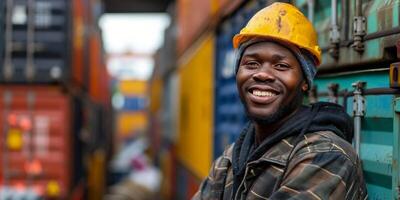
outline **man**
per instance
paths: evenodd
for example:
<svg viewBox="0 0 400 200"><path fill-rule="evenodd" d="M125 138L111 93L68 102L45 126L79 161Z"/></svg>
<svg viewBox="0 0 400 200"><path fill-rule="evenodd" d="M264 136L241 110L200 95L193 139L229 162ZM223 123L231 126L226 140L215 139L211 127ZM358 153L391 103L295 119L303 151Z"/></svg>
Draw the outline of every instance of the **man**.
<svg viewBox="0 0 400 200"><path fill-rule="evenodd" d="M360 161L350 144L353 134L351 119L339 105L328 103L317 103L310 106L302 106L303 95L311 88L316 71L316 66L320 64L321 54L317 42L317 35L311 24L300 11L290 4L280 3L275 3L256 14L233 40L234 47L239 49L236 64L236 78L238 91L248 116L252 120L244 129L237 141L226 150L222 156L215 161L208 177L202 184L193 199L336 199L367 199L367 194L362 172Z"/></svg>

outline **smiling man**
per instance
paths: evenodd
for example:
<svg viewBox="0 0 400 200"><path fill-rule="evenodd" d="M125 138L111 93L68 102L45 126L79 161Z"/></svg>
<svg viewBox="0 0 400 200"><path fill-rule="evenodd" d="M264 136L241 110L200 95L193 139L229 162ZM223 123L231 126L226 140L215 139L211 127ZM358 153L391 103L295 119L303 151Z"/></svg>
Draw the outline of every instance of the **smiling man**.
<svg viewBox="0 0 400 200"><path fill-rule="evenodd" d="M238 48L236 64L236 77L238 92L250 121L243 130L236 142L225 150L224 154L215 161L208 177L203 182L193 199L330 199L367 199L367 194L362 172L360 160L350 144L353 134L351 119L339 105L328 103L318 103L308 106L302 105L304 94L311 88L316 71L316 66L320 65L321 53L317 43L317 35L311 23L293 5L282 3L275 3L255 14L245 27L233 39L234 48Z"/></svg>

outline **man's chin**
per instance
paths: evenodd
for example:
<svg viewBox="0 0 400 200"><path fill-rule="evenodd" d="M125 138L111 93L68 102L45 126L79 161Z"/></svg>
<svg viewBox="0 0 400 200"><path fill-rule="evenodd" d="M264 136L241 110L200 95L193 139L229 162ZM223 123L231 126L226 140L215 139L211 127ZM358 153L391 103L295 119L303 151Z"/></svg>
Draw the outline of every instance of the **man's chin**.
<svg viewBox="0 0 400 200"><path fill-rule="evenodd" d="M261 116L257 115L253 115L249 114L247 115L250 120L258 124L267 125L272 124L280 120L281 117L280 117L279 113L275 113L273 114Z"/></svg>
<svg viewBox="0 0 400 200"><path fill-rule="evenodd" d="M258 124L263 125L268 125L273 124L279 121L285 117L286 115L290 114L290 107L286 106L282 106L275 111L268 113L252 113L247 110L247 115L249 119Z"/></svg>

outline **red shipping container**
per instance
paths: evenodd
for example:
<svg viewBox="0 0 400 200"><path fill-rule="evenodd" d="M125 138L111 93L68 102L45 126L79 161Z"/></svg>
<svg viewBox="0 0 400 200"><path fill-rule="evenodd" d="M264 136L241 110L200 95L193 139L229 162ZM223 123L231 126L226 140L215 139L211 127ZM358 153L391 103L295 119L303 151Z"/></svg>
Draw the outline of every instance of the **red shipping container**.
<svg viewBox="0 0 400 200"><path fill-rule="evenodd" d="M202 180L200 180L193 175L193 174L189 172L188 180L187 180L188 182L187 191L188 189L187 194L187 199L191 199L195 194L199 188L201 181Z"/></svg>
<svg viewBox="0 0 400 200"><path fill-rule="evenodd" d="M5 186L21 188L35 188L36 192L49 196L53 196L59 198L64 198L68 194L72 175L71 169L72 163L71 144L71 125L70 120L71 100L56 87L44 86L0 86L0 93L1 97L0 104L0 110L2 111L0 115L0 129L1 136L4 142L0 143L0 159L3 163L0 166L0 182L1 186Z"/></svg>

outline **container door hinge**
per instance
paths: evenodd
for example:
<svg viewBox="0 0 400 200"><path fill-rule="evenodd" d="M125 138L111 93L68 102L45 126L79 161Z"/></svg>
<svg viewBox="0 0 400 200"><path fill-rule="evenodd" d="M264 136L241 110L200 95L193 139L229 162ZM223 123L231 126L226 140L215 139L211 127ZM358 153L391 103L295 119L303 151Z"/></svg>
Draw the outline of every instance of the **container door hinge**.
<svg viewBox="0 0 400 200"><path fill-rule="evenodd" d="M353 20L354 20L354 41L353 45L352 45L355 50L359 52L363 52L364 50L363 38L366 34L366 18L363 16L355 16Z"/></svg>

